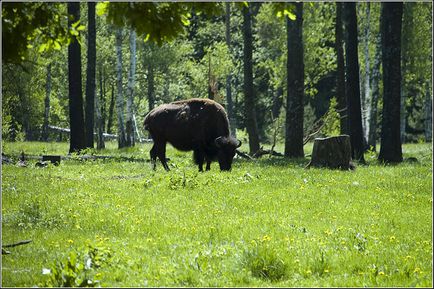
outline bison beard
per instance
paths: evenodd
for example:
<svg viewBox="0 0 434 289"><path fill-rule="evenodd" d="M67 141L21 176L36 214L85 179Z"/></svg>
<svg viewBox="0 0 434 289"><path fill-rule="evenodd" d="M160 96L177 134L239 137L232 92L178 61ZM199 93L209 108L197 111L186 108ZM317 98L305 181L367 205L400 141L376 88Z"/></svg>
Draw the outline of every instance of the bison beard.
<svg viewBox="0 0 434 289"><path fill-rule="evenodd" d="M145 118L144 125L146 130L148 130L154 142L154 144L150 152L151 161L155 171L156 165L156 158L158 157L166 171L169 171L165 155L167 142L171 144L177 149L183 151L189 151L193 150L193 156L195 163L199 166L199 171L203 171L203 164L206 160L206 170L210 170L210 166L211 162L217 160L221 170L230 170L236 149L241 145L241 142L230 135L229 123L227 115L223 107L215 101L208 99L193 98L193 99L178 101L162 105L150 111Z"/></svg>

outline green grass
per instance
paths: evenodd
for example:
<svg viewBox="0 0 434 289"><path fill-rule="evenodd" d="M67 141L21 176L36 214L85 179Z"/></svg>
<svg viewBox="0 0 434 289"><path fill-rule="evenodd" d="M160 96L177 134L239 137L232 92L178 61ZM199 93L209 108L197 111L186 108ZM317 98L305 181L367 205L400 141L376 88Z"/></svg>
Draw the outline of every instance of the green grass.
<svg viewBox="0 0 434 289"><path fill-rule="evenodd" d="M310 159L290 160L276 157L250 161L236 158L232 172L219 172L217 163L213 163L210 172L198 173L190 153L181 153L168 146L171 171L166 173L159 162L155 173L148 162L122 162L111 160L86 161L62 160L60 166L36 168L32 159L26 168L10 165L2 165L2 243L7 244L32 238L32 243L8 249L12 254L2 256L2 286L8 287L100 285L114 287L227 286L250 287L375 287L432 287L432 150L430 144L409 144L404 146L404 157L416 157L420 162L406 162L393 166L384 166L376 163L374 154L366 154L367 166L358 165L355 171L303 169ZM53 154L67 154L68 143L3 143L3 153L16 156L23 150L30 155ZM107 149L99 154L149 159L150 144L118 151L112 142ZM50 269L51 274L43 274L43 268ZM307 146L305 153L309 154L312 146Z"/></svg>

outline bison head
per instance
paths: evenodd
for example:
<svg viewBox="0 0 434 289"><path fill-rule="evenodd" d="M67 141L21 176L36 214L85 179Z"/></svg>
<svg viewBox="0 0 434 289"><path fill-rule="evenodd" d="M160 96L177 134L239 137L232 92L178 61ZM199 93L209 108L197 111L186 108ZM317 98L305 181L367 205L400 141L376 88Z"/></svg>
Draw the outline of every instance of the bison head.
<svg viewBox="0 0 434 289"><path fill-rule="evenodd" d="M221 171L227 171L231 169L232 162L236 152L236 148L240 147L242 142L233 137L229 137L221 136L215 139L215 143L218 149L218 154L217 156Z"/></svg>

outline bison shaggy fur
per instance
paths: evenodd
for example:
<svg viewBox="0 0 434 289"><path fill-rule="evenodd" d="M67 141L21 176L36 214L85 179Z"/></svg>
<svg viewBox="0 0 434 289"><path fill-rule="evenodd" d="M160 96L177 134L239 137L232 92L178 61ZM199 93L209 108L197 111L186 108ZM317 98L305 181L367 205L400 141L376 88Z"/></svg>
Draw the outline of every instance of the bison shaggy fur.
<svg viewBox="0 0 434 289"><path fill-rule="evenodd" d="M210 99L192 98L194 99L182 100L160 105L149 112L146 116L144 122L145 129L148 130L154 142L153 146L150 152L151 161L155 171L156 165L156 158L159 158L164 168L168 171L169 169L166 160L166 143L170 143L175 148L182 151L193 151L193 156L195 163L199 166L199 171L203 171L203 164L206 160L206 170L210 170L210 165L212 161L218 160L221 170L230 170L235 153L237 148L241 145L240 141L230 135L229 121L225 109L218 103Z"/></svg>

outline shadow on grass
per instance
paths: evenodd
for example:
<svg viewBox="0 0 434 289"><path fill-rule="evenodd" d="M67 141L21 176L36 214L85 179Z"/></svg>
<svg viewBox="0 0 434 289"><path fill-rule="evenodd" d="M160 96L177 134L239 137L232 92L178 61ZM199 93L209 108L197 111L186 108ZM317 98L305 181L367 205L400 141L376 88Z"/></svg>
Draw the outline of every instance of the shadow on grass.
<svg viewBox="0 0 434 289"><path fill-rule="evenodd" d="M304 167L309 163L310 159L311 158L297 158L277 157L261 157L263 158L252 159L254 160L240 159L240 158L233 160L236 162L242 164L248 164L250 163L255 164L261 166L268 166L289 167L287 166L296 167Z"/></svg>

